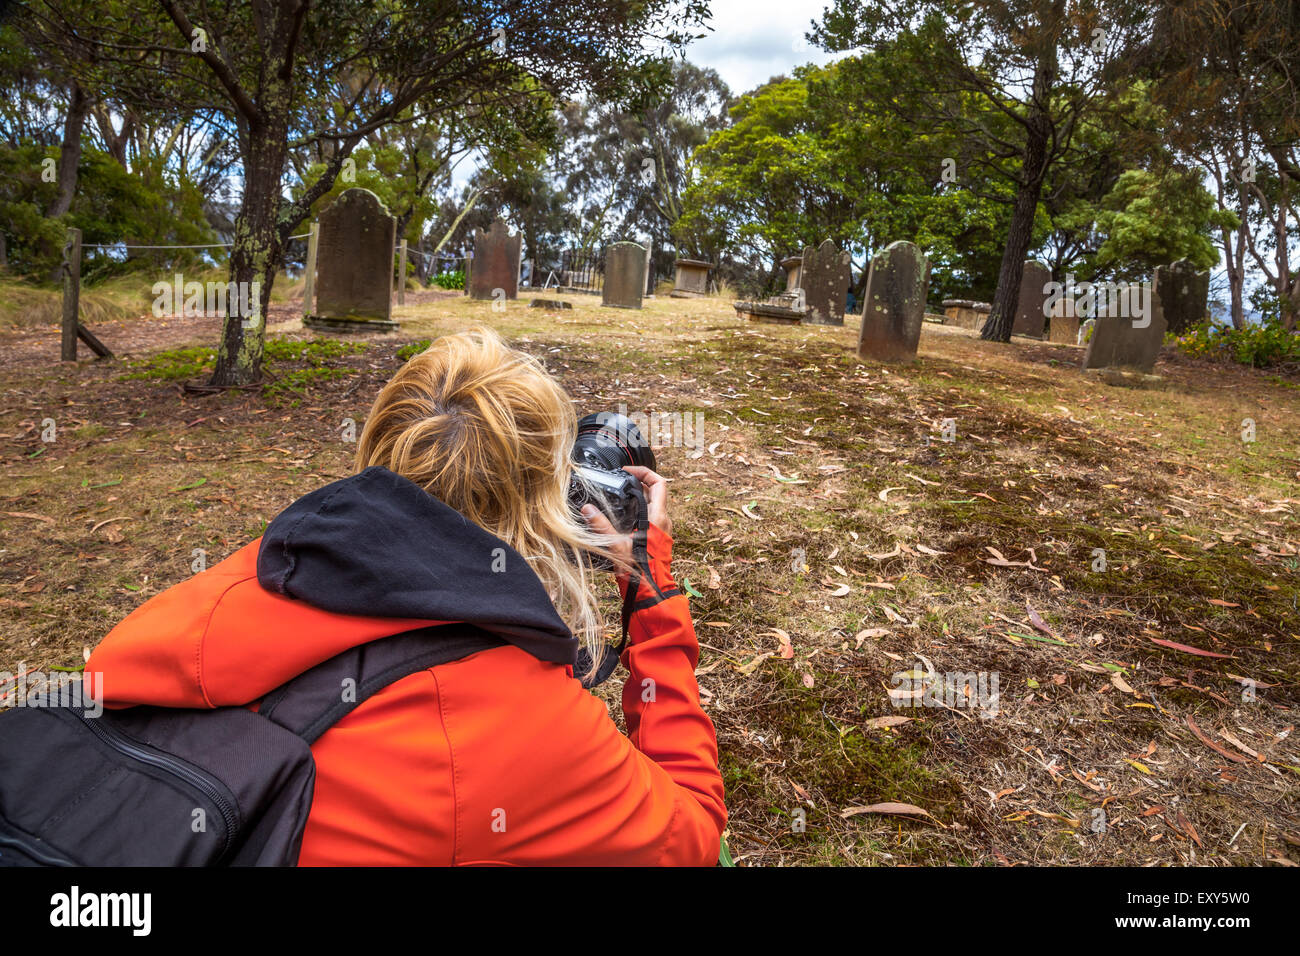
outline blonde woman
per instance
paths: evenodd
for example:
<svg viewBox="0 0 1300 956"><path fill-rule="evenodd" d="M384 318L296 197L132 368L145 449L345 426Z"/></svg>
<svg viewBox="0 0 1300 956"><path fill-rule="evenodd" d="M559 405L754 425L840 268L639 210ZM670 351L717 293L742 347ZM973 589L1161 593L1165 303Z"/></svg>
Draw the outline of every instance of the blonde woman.
<svg viewBox="0 0 1300 956"><path fill-rule="evenodd" d="M277 688L313 681L344 698L310 743L317 776L298 861L302 865L502 864L709 865L717 861L726 816L714 728L700 707L694 673L699 649L686 602L670 576L671 530L665 481L650 469L630 467L648 502L643 557L590 504L577 516L568 500L576 422L568 396L536 360L507 346L490 330L441 337L404 365L378 395L357 446L356 474L300 498L270 523L264 535L213 568L155 597L130 615L95 649L86 669L99 675L110 708L147 704L176 708L250 707L294 728L294 699ZM631 599L622 701L627 737L574 673L581 646L597 664L605 641L589 558L598 554L637 583ZM398 668L390 650L406 642L409 651Z"/></svg>

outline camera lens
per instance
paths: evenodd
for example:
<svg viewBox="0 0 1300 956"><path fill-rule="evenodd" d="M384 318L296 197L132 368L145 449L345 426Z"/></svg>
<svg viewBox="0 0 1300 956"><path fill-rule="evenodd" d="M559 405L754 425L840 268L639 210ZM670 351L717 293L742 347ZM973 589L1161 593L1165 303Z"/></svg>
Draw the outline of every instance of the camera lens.
<svg viewBox="0 0 1300 956"><path fill-rule="evenodd" d="M655 470L657 466L653 450L635 424L626 416L611 412L600 412L585 416L578 422L578 433L572 452L575 462L608 471L620 470L626 465L636 465Z"/></svg>

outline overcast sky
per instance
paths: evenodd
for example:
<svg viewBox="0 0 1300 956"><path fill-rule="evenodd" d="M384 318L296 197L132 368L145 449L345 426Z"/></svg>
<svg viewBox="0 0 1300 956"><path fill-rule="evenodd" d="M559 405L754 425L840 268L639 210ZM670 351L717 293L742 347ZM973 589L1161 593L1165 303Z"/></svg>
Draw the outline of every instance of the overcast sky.
<svg viewBox="0 0 1300 956"><path fill-rule="evenodd" d="M831 0L712 0L710 25L712 30L705 39L697 41L686 49L686 57L696 65L714 68L735 94L747 92L775 75L789 72L792 67L810 62L824 63L833 58L804 39L814 19L818 19Z"/></svg>

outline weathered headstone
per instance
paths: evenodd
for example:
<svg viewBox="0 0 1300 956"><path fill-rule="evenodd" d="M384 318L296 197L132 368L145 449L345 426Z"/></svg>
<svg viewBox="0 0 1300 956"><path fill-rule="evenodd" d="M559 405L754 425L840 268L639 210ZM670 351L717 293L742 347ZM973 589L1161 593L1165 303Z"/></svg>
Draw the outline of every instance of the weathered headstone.
<svg viewBox="0 0 1300 956"><path fill-rule="evenodd" d="M698 297L707 295L709 274L713 267L712 263L700 260L678 259L675 263L675 277L674 288L670 295L677 298Z"/></svg>
<svg viewBox="0 0 1300 956"><path fill-rule="evenodd" d="M1080 317L1076 314L1074 298L1070 297L1062 297L1057 300L1052 309L1050 319L1048 341L1063 344L1077 344L1080 325Z"/></svg>
<svg viewBox="0 0 1300 956"><path fill-rule="evenodd" d="M828 239L815 249L808 247L803 251L799 282L804 294L806 313L803 320L805 324L833 325L844 325L846 296L850 281L850 258L848 252L842 252Z"/></svg>
<svg viewBox="0 0 1300 956"><path fill-rule="evenodd" d="M1024 264L1018 295L1016 314L1013 323L1012 333L1042 339L1046 317L1045 305L1048 297L1047 285L1052 281L1051 271L1047 266L1035 260L1027 260Z"/></svg>
<svg viewBox="0 0 1300 956"><path fill-rule="evenodd" d="M474 240L474 257L469 289L470 298L482 300L494 300L502 297L497 295L496 290L502 290L506 299L516 299L518 275L520 264L521 237L517 234L512 236L505 222L497 217L486 232L480 230L476 232Z"/></svg>
<svg viewBox="0 0 1300 956"><path fill-rule="evenodd" d="M645 271L647 259L645 248L634 242L617 242L607 247L605 254L605 270L602 300L602 305L622 308L640 309L646 283Z"/></svg>
<svg viewBox="0 0 1300 956"><path fill-rule="evenodd" d="M968 300L950 300L942 301L946 325L979 331L990 314L992 307L991 303Z"/></svg>
<svg viewBox="0 0 1300 956"><path fill-rule="evenodd" d="M802 256L793 256L782 260L781 265L786 272L786 292L793 293L800 289L801 271L803 260Z"/></svg>
<svg viewBox="0 0 1300 956"><path fill-rule="evenodd" d="M860 356L886 361L908 361L915 357L924 315L930 268L928 260L918 247L910 242L898 241L873 256L868 278L858 350Z"/></svg>
<svg viewBox="0 0 1300 956"><path fill-rule="evenodd" d="M1167 266L1160 266L1155 269L1153 284L1154 288L1153 294L1160 297L1169 332L1181 335L1206 317L1209 282L1209 272L1199 272L1185 259L1181 259Z"/></svg>
<svg viewBox="0 0 1300 956"><path fill-rule="evenodd" d="M1128 287L1121 301L1131 304L1118 310L1118 314L1103 314L1096 317L1092 336L1085 351L1082 363L1082 369L1113 368L1131 368L1150 374L1163 343L1166 326L1159 295L1153 291L1148 298L1142 294L1143 286L1135 284ZM1142 308L1149 313L1144 316L1136 314Z"/></svg>
<svg viewBox="0 0 1300 956"><path fill-rule="evenodd" d="M314 312L302 320L307 327L348 332L393 330L398 327L391 317L396 219L389 214L380 199L368 190L354 187L344 191L319 217L320 231L317 256L316 301Z"/></svg>

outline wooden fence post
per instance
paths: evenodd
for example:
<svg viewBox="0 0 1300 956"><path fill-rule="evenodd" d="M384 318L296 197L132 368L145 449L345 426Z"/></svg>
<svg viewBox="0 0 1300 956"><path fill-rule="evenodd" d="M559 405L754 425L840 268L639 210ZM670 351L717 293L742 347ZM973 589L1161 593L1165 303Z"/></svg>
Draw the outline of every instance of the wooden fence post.
<svg viewBox="0 0 1300 956"><path fill-rule="evenodd" d="M63 279L61 361L75 361L77 356L77 346L79 314L80 268L82 231L76 228L69 228L63 252L62 271Z"/></svg>
<svg viewBox="0 0 1300 956"><path fill-rule="evenodd" d="M314 313L314 282L316 266L319 235L319 223L312 223L309 233L305 269L305 282L303 296L303 316L306 317Z"/></svg>
<svg viewBox="0 0 1300 956"><path fill-rule="evenodd" d="M405 300L407 263L407 241L404 237L399 243L398 285L397 290L397 305L404 305Z"/></svg>

